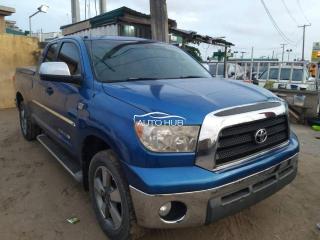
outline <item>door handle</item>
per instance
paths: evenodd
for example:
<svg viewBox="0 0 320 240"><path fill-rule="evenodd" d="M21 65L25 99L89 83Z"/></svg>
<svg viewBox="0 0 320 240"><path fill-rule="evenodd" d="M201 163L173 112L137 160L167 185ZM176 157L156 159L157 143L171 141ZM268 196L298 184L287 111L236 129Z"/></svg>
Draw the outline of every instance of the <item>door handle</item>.
<svg viewBox="0 0 320 240"><path fill-rule="evenodd" d="M48 95L52 95L54 92L53 88L52 87L48 87L47 89L46 87L46 92Z"/></svg>

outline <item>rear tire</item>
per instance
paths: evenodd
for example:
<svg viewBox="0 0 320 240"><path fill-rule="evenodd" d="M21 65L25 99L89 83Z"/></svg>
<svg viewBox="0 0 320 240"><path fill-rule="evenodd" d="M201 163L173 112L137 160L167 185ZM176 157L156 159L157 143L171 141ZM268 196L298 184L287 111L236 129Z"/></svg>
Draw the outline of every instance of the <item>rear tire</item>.
<svg viewBox="0 0 320 240"><path fill-rule="evenodd" d="M31 119L28 111L23 101L19 105L19 115L21 132L25 139L29 141L35 140L36 136L40 134L41 132L40 128L34 123L33 123Z"/></svg>
<svg viewBox="0 0 320 240"><path fill-rule="evenodd" d="M120 240L135 239L143 235L142 229L137 226L136 223L133 207L129 189L125 176L123 175L120 163L116 156L112 150L104 150L95 154L91 161L89 168L89 189L92 205L100 226L107 236L111 239Z"/></svg>

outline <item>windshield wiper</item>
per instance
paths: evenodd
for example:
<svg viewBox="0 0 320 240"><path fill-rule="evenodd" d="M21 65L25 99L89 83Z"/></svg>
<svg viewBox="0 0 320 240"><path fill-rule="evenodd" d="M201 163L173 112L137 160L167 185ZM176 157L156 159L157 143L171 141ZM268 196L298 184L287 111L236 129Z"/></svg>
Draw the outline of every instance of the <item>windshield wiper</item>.
<svg viewBox="0 0 320 240"><path fill-rule="evenodd" d="M148 77L130 77L124 80L127 81L135 81L150 80L157 80L160 78Z"/></svg>
<svg viewBox="0 0 320 240"><path fill-rule="evenodd" d="M188 76L182 76L175 78L177 77L173 78L163 78L147 77L130 77L122 81L138 81L149 80L153 80L170 79L178 79L195 78L203 78L203 76L190 75Z"/></svg>
<svg viewBox="0 0 320 240"><path fill-rule="evenodd" d="M188 75L186 76L182 76L178 77L178 79L182 79L191 78L205 78L202 76L192 75Z"/></svg>

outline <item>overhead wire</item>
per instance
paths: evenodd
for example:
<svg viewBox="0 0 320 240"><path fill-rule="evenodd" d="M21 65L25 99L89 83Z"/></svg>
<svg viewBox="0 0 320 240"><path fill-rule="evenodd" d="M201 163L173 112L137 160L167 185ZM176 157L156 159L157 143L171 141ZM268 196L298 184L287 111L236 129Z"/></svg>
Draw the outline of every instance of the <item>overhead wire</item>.
<svg viewBox="0 0 320 240"><path fill-rule="evenodd" d="M264 1L265 0L260 0L270 20L272 24L279 34L283 39L285 41L289 43L293 41L291 40L284 34L280 28L271 14L267 6Z"/></svg>
<svg viewBox="0 0 320 240"><path fill-rule="evenodd" d="M299 25L298 21L296 19L292 14L285 1L286 0L281 0L287 12L290 17L295 23L295 24Z"/></svg>
<svg viewBox="0 0 320 240"><path fill-rule="evenodd" d="M305 13L300 2L300 0L297 0L297 3L302 14L305 19L308 23L308 24L312 24L311 23L308 18L307 18Z"/></svg>

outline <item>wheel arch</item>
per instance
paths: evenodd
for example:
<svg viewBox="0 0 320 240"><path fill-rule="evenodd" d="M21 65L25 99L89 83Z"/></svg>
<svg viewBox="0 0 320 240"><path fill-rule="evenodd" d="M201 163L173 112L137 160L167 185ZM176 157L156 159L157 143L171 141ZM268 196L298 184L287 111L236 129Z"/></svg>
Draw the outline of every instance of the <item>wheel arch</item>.
<svg viewBox="0 0 320 240"><path fill-rule="evenodd" d="M16 105L19 109L20 107L20 105L22 101L24 101L23 95L18 91L17 93L16 91Z"/></svg>
<svg viewBox="0 0 320 240"><path fill-rule="evenodd" d="M89 135L84 138L84 139L82 143L81 154L81 159L83 175L83 183L85 190L88 190L89 183L88 180L88 172L91 160L95 154L103 150L105 150L110 149L110 145L102 138L100 136L94 135Z"/></svg>

